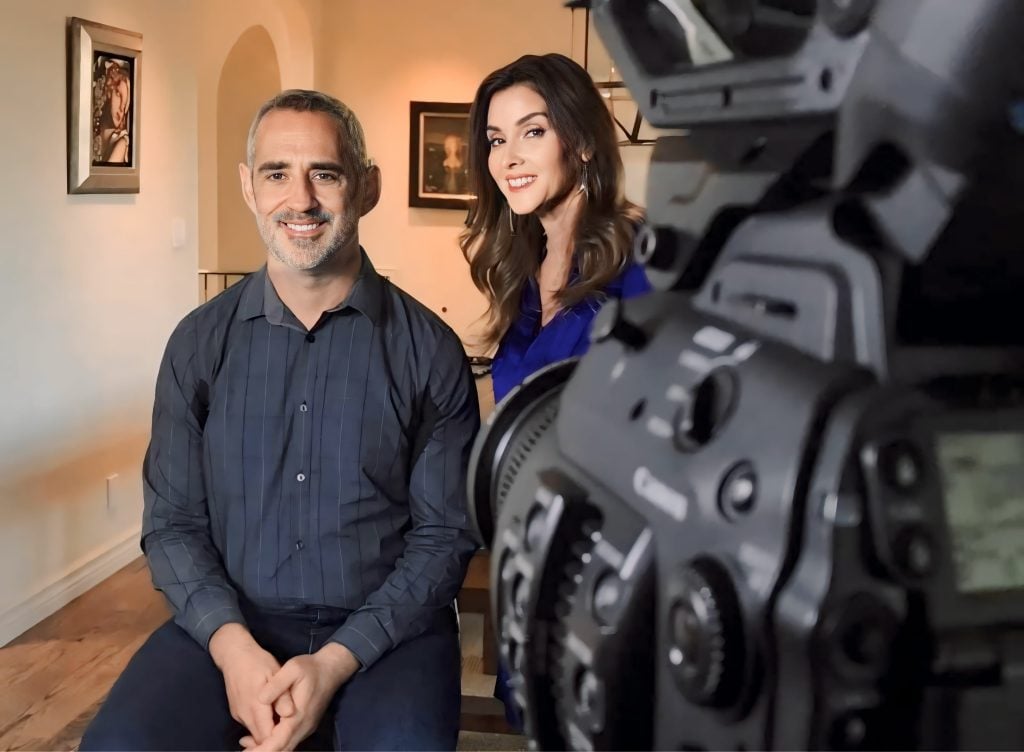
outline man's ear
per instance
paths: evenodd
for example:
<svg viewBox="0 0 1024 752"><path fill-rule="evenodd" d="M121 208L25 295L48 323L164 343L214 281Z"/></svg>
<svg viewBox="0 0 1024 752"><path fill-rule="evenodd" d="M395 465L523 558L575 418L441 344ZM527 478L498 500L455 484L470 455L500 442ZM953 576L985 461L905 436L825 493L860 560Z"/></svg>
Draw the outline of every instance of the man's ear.
<svg viewBox="0 0 1024 752"><path fill-rule="evenodd" d="M239 163L239 174L243 196L247 205L254 215L256 214L256 209L253 186L252 173L246 163Z"/></svg>
<svg viewBox="0 0 1024 752"><path fill-rule="evenodd" d="M360 210L360 216L364 216L370 212L379 202L381 191L381 173L379 167L375 164L368 167L363 177L362 184Z"/></svg>

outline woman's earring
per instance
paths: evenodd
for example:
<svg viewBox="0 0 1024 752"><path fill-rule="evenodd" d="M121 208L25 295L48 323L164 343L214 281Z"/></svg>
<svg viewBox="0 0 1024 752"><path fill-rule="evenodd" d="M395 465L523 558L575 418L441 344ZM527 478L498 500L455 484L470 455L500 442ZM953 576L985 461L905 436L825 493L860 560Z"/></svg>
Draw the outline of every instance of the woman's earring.
<svg viewBox="0 0 1024 752"><path fill-rule="evenodd" d="M578 191L579 192L589 196L588 175L588 161L584 160L583 163L582 179Z"/></svg>
<svg viewBox="0 0 1024 752"><path fill-rule="evenodd" d="M513 214L510 204L508 207L508 218L509 222L510 234L514 238L516 235L516 231L514 222L513 218Z"/></svg>

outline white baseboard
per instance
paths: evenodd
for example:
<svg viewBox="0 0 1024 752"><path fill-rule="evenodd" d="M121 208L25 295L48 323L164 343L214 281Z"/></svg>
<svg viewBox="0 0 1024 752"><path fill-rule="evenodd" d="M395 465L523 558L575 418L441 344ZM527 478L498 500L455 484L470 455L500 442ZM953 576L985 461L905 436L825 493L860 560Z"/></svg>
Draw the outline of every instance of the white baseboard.
<svg viewBox="0 0 1024 752"><path fill-rule="evenodd" d="M5 645L79 596L109 577L142 554L139 545L140 530L136 529L132 533L99 554L81 564L73 565L68 572L15 606L0 614L0 647Z"/></svg>

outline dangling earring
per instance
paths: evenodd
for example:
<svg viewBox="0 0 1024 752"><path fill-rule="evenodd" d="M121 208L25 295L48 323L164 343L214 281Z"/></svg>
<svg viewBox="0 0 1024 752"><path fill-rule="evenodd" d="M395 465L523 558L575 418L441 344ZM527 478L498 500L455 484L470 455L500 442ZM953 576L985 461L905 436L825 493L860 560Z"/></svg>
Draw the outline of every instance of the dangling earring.
<svg viewBox="0 0 1024 752"><path fill-rule="evenodd" d="M508 217L510 232L510 236L515 237L516 235L516 230L513 218L513 214L510 204L508 207Z"/></svg>
<svg viewBox="0 0 1024 752"><path fill-rule="evenodd" d="M587 196L589 196L588 176L588 160L583 161L582 179L578 191L579 193L583 193Z"/></svg>

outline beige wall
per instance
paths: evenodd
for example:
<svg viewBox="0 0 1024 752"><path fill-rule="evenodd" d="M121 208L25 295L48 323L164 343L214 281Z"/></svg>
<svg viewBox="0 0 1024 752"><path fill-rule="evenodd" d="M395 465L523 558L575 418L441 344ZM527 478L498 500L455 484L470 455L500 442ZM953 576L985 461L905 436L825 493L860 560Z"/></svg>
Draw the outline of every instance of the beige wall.
<svg viewBox="0 0 1024 752"><path fill-rule="evenodd" d="M0 159L5 171L0 204L3 232L0 286L4 324L0 333L0 645L61 604L81 583L137 556L141 509L140 464L147 438L155 374L168 332L194 302L197 253L195 27L192 1L140 2L133 0L0 0L0 91L4 92L4 116L0 121ZM72 15L143 33L140 148L141 190L137 195L66 195L65 18ZM172 224L177 220L185 226L185 244L172 248Z"/></svg>
<svg viewBox="0 0 1024 752"><path fill-rule="evenodd" d="M380 3L361 0L326 0L322 28L332 30L333 45L324 44L318 70L321 86L354 108L366 131L369 151L383 171L384 190L380 205L361 223L361 240L376 265L393 268L395 282L436 311L464 338L472 334L474 323L485 309L485 302L472 286L456 238L466 215L462 211L408 208L409 101L470 102L482 77L522 54L554 51L573 55L573 13L558 0L522 0L513 4L486 0L394 0ZM582 25L582 11L576 11L576 26Z"/></svg>

